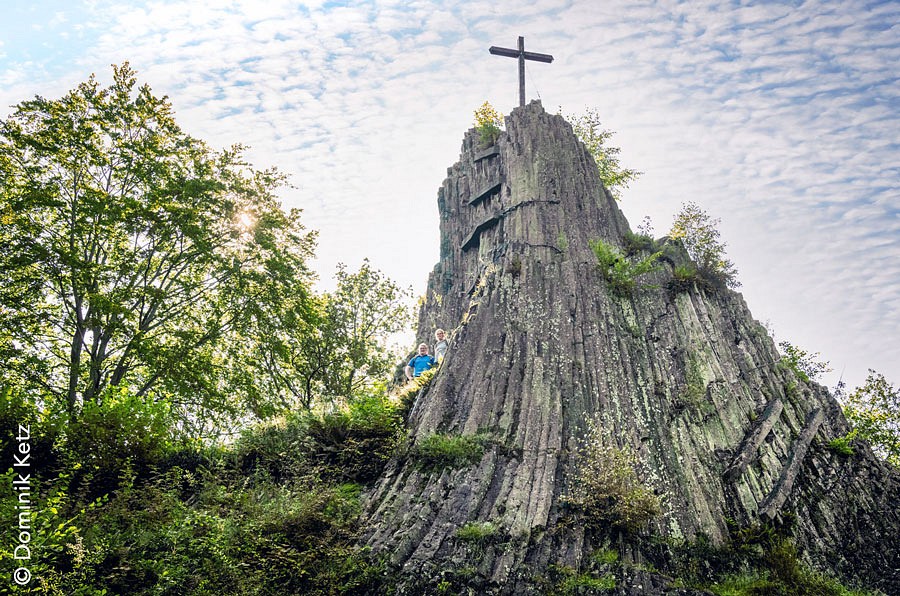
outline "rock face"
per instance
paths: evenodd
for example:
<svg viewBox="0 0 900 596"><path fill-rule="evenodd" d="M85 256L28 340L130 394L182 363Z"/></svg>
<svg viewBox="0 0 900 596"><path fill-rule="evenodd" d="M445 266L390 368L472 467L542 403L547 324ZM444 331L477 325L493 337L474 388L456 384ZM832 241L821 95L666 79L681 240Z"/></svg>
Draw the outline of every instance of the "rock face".
<svg viewBox="0 0 900 596"><path fill-rule="evenodd" d="M606 534L587 524L565 503L577 476L578 445L593 420L606 441L633 451L640 480L661 497L661 512L644 532L671 540L691 540L702 534L715 545L729 542L729 526L792 518L791 534L808 563L891 593L900 593L900 557L895 542L900 534L900 478L861 445L851 457L834 454L825 445L849 430L838 405L823 386L801 381L791 370L778 366L779 355L765 329L752 317L739 293L694 285L672 289L673 263L666 259L630 293L612 291L588 243L598 238L623 249L628 223L600 181L593 161L562 117L547 114L536 101L508 116L507 130L493 147L482 148L474 130L465 135L460 159L439 190L441 249L420 315L418 341L432 342L435 327L452 330L449 352L427 391L419 395L410 412L411 446L391 464L367 501L368 534L362 540L398 567L401 593L430 593L449 568L482 578L484 591L514 594L541 593L540 571L557 566L580 570ZM416 446L434 434L479 436L481 451L466 464L435 469L416 464ZM460 527L489 527L491 535L482 541L459 534ZM635 593L661 593L666 584L656 576Z"/></svg>

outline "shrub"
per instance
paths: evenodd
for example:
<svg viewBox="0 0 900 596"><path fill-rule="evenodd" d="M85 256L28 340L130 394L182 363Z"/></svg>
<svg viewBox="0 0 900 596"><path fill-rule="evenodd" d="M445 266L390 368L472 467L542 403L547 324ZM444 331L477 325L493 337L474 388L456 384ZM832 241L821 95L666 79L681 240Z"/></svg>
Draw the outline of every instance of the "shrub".
<svg viewBox="0 0 900 596"><path fill-rule="evenodd" d="M333 411L319 414L297 413L272 423L260 425L244 433L236 444L230 458L243 472L264 471L272 480L279 481L305 476L313 472L333 481L368 483L378 476L397 445L403 422L401 409L396 403L384 397L366 396Z"/></svg>
<svg viewBox="0 0 900 596"><path fill-rule="evenodd" d="M118 484L122 469L131 468L143 476L171 451L174 444L170 404L165 401L148 401L131 393L125 386L107 387L98 399L85 402L79 415L64 430L65 443L61 453L69 469L76 470L72 486L83 486L93 498L114 490Z"/></svg>
<svg viewBox="0 0 900 596"><path fill-rule="evenodd" d="M658 252L633 263L628 260L617 248L601 240L601 238L591 242L590 246L597 259L600 270L606 280L617 294L629 294L635 287L637 277L658 270L654 263L662 253Z"/></svg>
<svg viewBox="0 0 900 596"><path fill-rule="evenodd" d="M474 114L475 118L475 128L479 135L480 141L482 146L489 146L494 144L499 138L503 121L501 116L488 101L485 101L479 109L475 110Z"/></svg>
<svg viewBox="0 0 900 596"><path fill-rule="evenodd" d="M660 499L641 483L634 468L636 458L630 449L614 447L603 440L598 425L592 423L585 441L578 453L576 461L576 472L571 489L565 500L583 511L590 525L597 526L608 524L629 532L636 532L641 529L652 519L660 513Z"/></svg>
<svg viewBox="0 0 900 596"><path fill-rule="evenodd" d="M485 446L485 438L481 435L451 435L436 433L427 436L417 442L413 450L413 457L420 468L428 470L440 470L446 468L459 468L477 463L483 455Z"/></svg>
<svg viewBox="0 0 900 596"><path fill-rule="evenodd" d="M811 380L816 380L823 374L831 371L827 361L819 361L820 353L811 353L786 341L782 341L778 344L783 354L779 362L779 366L792 370L800 380L807 383Z"/></svg>
<svg viewBox="0 0 900 596"><path fill-rule="evenodd" d="M380 397L364 397L334 412L308 418L308 430L304 445L307 456L324 477L335 480L367 483L376 479L393 453L398 442L402 427L402 416L399 408L390 400Z"/></svg>
<svg viewBox="0 0 900 596"><path fill-rule="evenodd" d="M307 426L309 417L302 413L295 413L256 425L245 430L227 453L226 458L228 464L244 473L258 473L263 472L274 481L281 481L305 475L308 467L307 462L301 457L302 447L307 439Z"/></svg>
<svg viewBox="0 0 900 596"><path fill-rule="evenodd" d="M617 584L615 576L611 573L607 573L599 577L588 571L580 573L575 569L566 565L553 564L549 568L554 578L553 586L549 593L561 596L567 596L586 593L590 594L597 590L611 590L616 588Z"/></svg>
<svg viewBox="0 0 900 596"><path fill-rule="evenodd" d="M671 240L680 240L688 254L695 264L699 274L712 285L716 287L723 286L734 289L740 286L734 263L725 257L725 243L720 240L720 233L716 227L721 221L717 219L713 219L695 203L689 202L682 205L669 233Z"/></svg>
<svg viewBox="0 0 900 596"><path fill-rule="evenodd" d="M674 277L676 281L682 284L690 284L700 282L703 280L697 268L692 265L678 265L672 273L672 277Z"/></svg>

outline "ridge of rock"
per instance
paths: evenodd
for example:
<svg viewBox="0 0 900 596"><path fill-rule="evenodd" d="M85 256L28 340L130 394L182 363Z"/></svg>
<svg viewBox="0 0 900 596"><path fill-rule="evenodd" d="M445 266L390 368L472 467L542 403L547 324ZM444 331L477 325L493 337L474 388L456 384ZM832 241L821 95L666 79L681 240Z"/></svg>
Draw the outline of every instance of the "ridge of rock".
<svg viewBox="0 0 900 596"><path fill-rule="evenodd" d="M667 261L631 296L612 292L588 243L598 239L622 248L629 225L610 194L601 184L593 160L562 117L547 114L538 101L512 111L505 132L493 147L481 147L474 129L465 134L459 162L450 168L437 196L440 216L440 259L430 276L419 320L418 341L430 342L435 327L451 330L451 347L429 388L417 398L408 416L413 447L433 433L480 436L484 451L476 464L431 471L416 465L410 449L393 460L367 500L365 544L386 555L399 570L401 593L421 593L448 569L470 564L492 594L540 593L536 576L554 564L579 569L608 536L582 523L564 502L576 479L576 452L590 421L596 420L607 439L636 453L639 477L662 497L662 514L651 523L650 532L669 540L691 540L703 535L717 545L729 541L729 526L792 517L792 536L809 563L890 593L900 593L900 550L894 547L900 531L900 476L863 447L849 459L829 452L826 443L850 431L838 404L823 386L803 381L778 365L779 356L764 327L754 320L739 293L695 286L675 292L670 286L673 264ZM456 534L465 524L489 522L498 530L488 543L475 549ZM666 582L648 575L642 593L662 593ZM635 545L630 556L640 561L642 549Z"/></svg>

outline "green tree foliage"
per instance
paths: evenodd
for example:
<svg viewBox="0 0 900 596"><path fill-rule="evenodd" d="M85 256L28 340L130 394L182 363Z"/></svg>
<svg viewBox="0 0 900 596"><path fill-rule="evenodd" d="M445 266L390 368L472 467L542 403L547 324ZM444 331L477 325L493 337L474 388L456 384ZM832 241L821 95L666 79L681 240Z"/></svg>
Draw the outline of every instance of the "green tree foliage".
<svg viewBox="0 0 900 596"><path fill-rule="evenodd" d="M410 302L411 290L401 288L365 261L356 273L348 272L344 265L338 265L336 290L316 297L310 310L301 302L262 351L267 369L278 385L275 390L285 391L307 409L311 409L317 399L328 402L370 392L391 372L394 360L388 341L391 335L407 329L412 321Z"/></svg>
<svg viewBox="0 0 900 596"><path fill-rule="evenodd" d="M113 69L113 84L104 88L92 77L58 100L38 98L20 103L0 128L0 232L5 248L0 258L4 281L0 296L0 350L6 363L0 381L22 388L29 399L38 399L75 420L89 403L98 405L123 391L147 403L166 402L176 418L194 434L217 413L229 417L248 407L264 414L268 397L243 366L254 338L280 326L281 303L290 299L302 306L312 277L306 265L314 246L314 235L303 230L297 211L283 213L272 192L284 182L279 172L253 170L244 161L239 146L220 152L185 134L175 122L170 103L139 84L128 64Z"/></svg>
<svg viewBox="0 0 900 596"><path fill-rule="evenodd" d="M619 161L620 148L608 145L608 141L613 137L613 132L602 128L598 110L589 108L582 115L563 115L571 124L576 135L582 142L595 161L603 184L610 192L616 200L621 200L621 193L623 189L628 188L629 184L638 178L642 173L632 169L622 167Z"/></svg>
<svg viewBox="0 0 900 596"><path fill-rule="evenodd" d="M786 341L782 341L778 344L782 353L781 364L793 370L800 379L805 382L819 379L824 373L832 371L828 366L828 362L819 360L821 353L811 353Z"/></svg>
<svg viewBox="0 0 900 596"><path fill-rule="evenodd" d="M895 466L900 467L900 390L887 381L883 375L870 369L865 383L850 394L844 404L844 413L856 432L858 438L868 441L877 455Z"/></svg>
<svg viewBox="0 0 900 596"><path fill-rule="evenodd" d="M489 146L494 144L501 134L503 123L502 117L488 101L485 101L480 108L474 111L476 132L478 132L481 145L485 146Z"/></svg>
<svg viewBox="0 0 900 596"><path fill-rule="evenodd" d="M720 233L717 228L721 220L712 218L694 202L683 203L668 236L674 240L681 240L689 256L696 264L698 272L704 279L714 284L734 289L740 286L734 264L725 257L725 243L720 240Z"/></svg>

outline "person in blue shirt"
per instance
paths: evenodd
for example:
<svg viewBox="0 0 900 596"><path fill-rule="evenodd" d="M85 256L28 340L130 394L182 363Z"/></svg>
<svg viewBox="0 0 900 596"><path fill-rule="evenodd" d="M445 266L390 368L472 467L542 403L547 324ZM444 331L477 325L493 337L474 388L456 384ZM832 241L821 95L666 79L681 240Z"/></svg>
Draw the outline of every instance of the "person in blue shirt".
<svg viewBox="0 0 900 596"><path fill-rule="evenodd" d="M407 379L411 380L415 377L419 377L423 372L433 367L436 363L436 359L428 354L429 349L427 344L423 343L418 346L418 355L413 358L405 368L405 372Z"/></svg>

